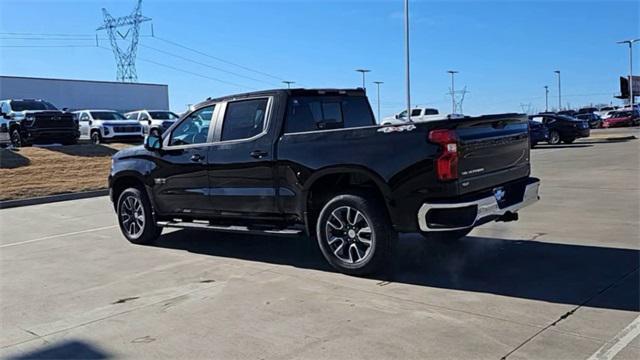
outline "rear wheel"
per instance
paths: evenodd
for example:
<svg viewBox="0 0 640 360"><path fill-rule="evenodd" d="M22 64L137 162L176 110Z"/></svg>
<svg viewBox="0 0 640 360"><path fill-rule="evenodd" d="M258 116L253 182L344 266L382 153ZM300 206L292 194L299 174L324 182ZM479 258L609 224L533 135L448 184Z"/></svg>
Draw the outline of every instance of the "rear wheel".
<svg viewBox="0 0 640 360"><path fill-rule="evenodd" d="M156 240L161 234L162 228L157 226L152 211L151 204L145 193L137 188L128 188L123 191L119 197L117 206L118 222L123 235L132 243L137 244L149 244Z"/></svg>
<svg viewBox="0 0 640 360"><path fill-rule="evenodd" d="M560 134L555 130L554 130L549 133L549 139L548 143L552 145L556 145L560 144Z"/></svg>
<svg viewBox="0 0 640 360"><path fill-rule="evenodd" d="M335 196L325 204L319 215L316 226L317 240L320 248L325 258L336 270L349 275L364 275L378 271L386 260L390 260L391 244L398 237L384 209L384 204L374 196L365 192L353 191Z"/></svg>

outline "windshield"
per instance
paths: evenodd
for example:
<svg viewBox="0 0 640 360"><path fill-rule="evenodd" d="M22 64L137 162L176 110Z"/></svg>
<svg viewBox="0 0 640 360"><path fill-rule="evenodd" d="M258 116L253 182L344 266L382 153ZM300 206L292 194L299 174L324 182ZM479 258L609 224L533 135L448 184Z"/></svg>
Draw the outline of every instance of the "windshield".
<svg viewBox="0 0 640 360"><path fill-rule="evenodd" d="M179 118L179 116L174 113L167 111L150 111L148 112L152 119L161 120L175 120Z"/></svg>
<svg viewBox="0 0 640 360"><path fill-rule="evenodd" d="M111 112L104 111L100 112L91 112L91 116L96 120L127 120L122 114L115 112Z"/></svg>
<svg viewBox="0 0 640 360"><path fill-rule="evenodd" d="M10 102L12 111L18 112L32 110L57 110L55 106L45 101L29 100L13 100Z"/></svg>

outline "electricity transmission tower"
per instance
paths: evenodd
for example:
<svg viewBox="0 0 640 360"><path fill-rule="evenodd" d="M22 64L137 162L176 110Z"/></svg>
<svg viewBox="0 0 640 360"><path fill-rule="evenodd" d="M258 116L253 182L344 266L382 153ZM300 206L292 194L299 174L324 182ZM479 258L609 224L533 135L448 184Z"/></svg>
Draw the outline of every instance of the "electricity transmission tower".
<svg viewBox="0 0 640 360"><path fill-rule="evenodd" d="M151 19L142 15L141 10L141 6L142 0L137 0L137 4L131 14L123 17L115 18L104 8L102 10L104 18L104 23L96 31L106 30L108 34L113 52L115 56L117 65L117 80L123 82L137 82L137 75L135 65L136 54L139 37L139 29L142 22L150 21ZM127 31L123 33L117 28L123 28L128 26ZM118 40L122 40L125 46L121 49Z"/></svg>

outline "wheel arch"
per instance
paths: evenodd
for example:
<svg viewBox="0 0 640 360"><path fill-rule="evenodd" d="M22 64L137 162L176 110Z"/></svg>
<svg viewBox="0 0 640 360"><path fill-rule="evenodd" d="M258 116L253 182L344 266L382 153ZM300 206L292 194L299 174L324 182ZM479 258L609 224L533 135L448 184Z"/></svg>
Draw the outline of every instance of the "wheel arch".
<svg viewBox="0 0 640 360"><path fill-rule="evenodd" d="M304 211L304 217L305 227L308 234L313 236L316 219L322 207L330 198L334 194L350 189L357 189L369 191L376 197L385 204L385 212L390 215L391 199L391 191L389 187L382 177L376 173L363 167L357 166L339 166L320 170L313 174L306 182L302 192L301 200L302 202L301 207Z"/></svg>

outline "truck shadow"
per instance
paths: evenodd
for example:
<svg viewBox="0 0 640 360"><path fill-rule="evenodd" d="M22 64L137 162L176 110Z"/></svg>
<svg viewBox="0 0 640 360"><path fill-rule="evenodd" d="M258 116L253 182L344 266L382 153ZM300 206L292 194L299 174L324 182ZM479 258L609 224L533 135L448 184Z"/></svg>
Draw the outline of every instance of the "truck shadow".
<svg viewBox="0 0 640 360"><path fill-rule="evenodd" d="M100 145L88 144L80 144L76 145L56 146L48 146L42 148L51 151L58 152L62 153L66 155L84 157L110 157L115 154L118 150L111 147L99 144Z"/></svg>
<svg viewBox="0 0 640 360"><path fill-rule="evenodd" d="M499 295L558 303L632 311L640 311L640 280L638 276L640 254L638 250L555 243L530 240L508 240L470 236L454 243L442 243L424 240L420 235L403 235L395 248L393 260L387 273L373 277L385 281L424 286L495 294ZM334 272L325 262L315 243L306 238L294 238L185 230L164 234L154 246L183 250L200 254L277 264ZM607 289L607 296L597 296Z"/></svg>
<svg viewBox="0 0 640 360"><path fill-rule="evenodd" d="M5 359L12 360L41 359L107 359L113 357L113 356L94 345L81 340L69 340L56 343L50 344L37 350L7 357Z"/></svg>
<svg viewBox="0 0 640 360"><path fill-rule="evenodd" d="M30 165L30 160L26 157L22 155L17 151L6 149L0 149L0 169L10 169L17 168Z"/></svg>

